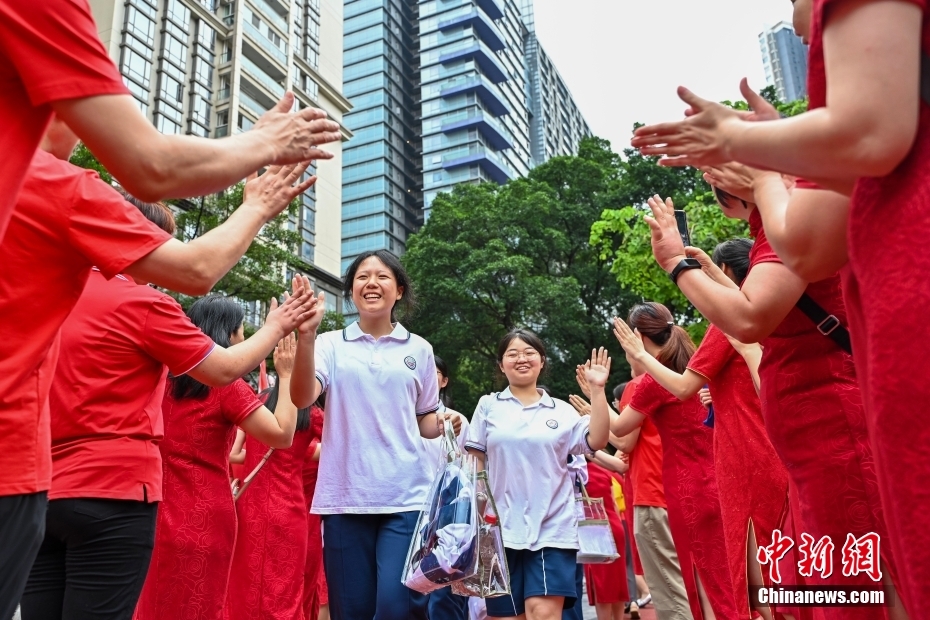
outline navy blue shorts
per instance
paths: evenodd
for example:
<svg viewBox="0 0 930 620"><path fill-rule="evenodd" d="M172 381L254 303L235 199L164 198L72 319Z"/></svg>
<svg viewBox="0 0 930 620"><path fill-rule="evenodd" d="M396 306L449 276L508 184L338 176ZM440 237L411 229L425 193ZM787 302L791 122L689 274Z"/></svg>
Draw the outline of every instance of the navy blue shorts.
<svg viewBox="0 0 930 620"><path fill-rule="evenodd" d="M572 549L544 548L536 551L505 549L510 576L511 596L503 596L486 599L488 617L512 617L525 613L525 599L538 596L560 596L565 598L563 609L570 609L574 606L577 595L576 586L576 550Z"/></svg>

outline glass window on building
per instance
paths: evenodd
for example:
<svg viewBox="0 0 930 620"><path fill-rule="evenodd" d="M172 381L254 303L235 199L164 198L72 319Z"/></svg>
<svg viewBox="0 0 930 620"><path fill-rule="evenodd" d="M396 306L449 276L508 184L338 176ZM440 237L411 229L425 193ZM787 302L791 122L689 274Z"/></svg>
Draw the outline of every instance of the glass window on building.
<svg viewBox="0 0 930 620"><path fill-rule="evenodd" d="M152 68L152 64L137 52L131 48L124 47L122 51L122 60L121 67L123 74L131 78L145 88L149 88L150 84L150 77Z"/></svg>

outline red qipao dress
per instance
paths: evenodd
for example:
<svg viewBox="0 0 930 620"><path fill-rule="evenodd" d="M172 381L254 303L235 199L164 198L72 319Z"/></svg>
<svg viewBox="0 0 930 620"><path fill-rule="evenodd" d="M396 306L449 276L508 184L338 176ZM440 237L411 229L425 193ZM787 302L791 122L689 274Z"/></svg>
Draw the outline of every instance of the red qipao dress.
<svg viewBox="0 0 930 620"><path fill-rule="evenodd" d="M727 556L726 545L714 468L712 429L703 424L707 412L696 395L682 402L662 387L650 376L646 376L637 388L630 406L634 410L651 418L658 430L662 441L663 455L662 474L670 516L674 510L681 518L670 520L673 537L679 550L682 573L690 572L695 569L706 592L712 608L718 618L739 618ZM688 542L681 546L678 541L683 538Z"/></svg>
<svg viewBox="0 0 930 620"><path fill-rule="evenodd" d="M588 473L588 482L585 488L591 498L602 498L620 558L609 564L584 565L585 580L587 586L589 605L617 603L624 603L630 600L627 583L625 548L625 535L621 516L617 509L613 494L612 481L615 475L596 463L589 461L587 465Z"/></svg>
<svg viewBox="0 0 930 620"><path fill-rule="evenodd" d="M135 615L136 620L218 620L222 618L236 537L237 519L229 481L229 453L235 440L236 426L262 405L251 388L241 379L228 386L210 389L207 398L176 400L171 393L171 381L167 385L163 408L165 436L160 445L163 462L163 500L158 512L155 545L149 571Z"/></svg>
<svg viewBox="0 0 930 620"><path fill-rule="evenodd" d="M235 569L229 582L226 617L230 620L303 620L303 593L307 546L308 511L303 485L303 464L312 436L310 428L295 433L292 447L275 451L237 502L238 532L233 562ZM268 451L268 447L252 437L246 437L246 470L252 472Z"/></svg>
<svg viewBox="0 0 930 620"><path fill-rule="evenodd" d="M746 620L750 618L747 575L747 546L749 527L753 529L759 547L771 545L772 531L781 527L788 500L788 476L766 433L759 400L746 362L719 329L712 325L687 367L708 380L715 413L713 433L715 470L730 569L740 618Z"/></svg>
<svg viewBox="0 0 930 620"><path fill-rule="evenodd" d="M874 464L867 436L865 416L852 358L831 339L820 333L812 321L797 308L792 308L787 317L763 343L763 355L760 367L762 411L769 437L797 489L798 527L816 540L829 535L834 545L832 575L824 580L817 571L806 581L811 585L876 585L866 574L845 577L842 572L842 550L848 533L858 538L873 531L885 539L885 531ZM847 323L839 275L808 285L807 294L843 323ZM753 211L750 220L751 231L756 240L750 254L750 271L762 262L781 262L766 239L759 211ZM875 618L876 610L865 607L824 608L825 618ZM887 556L887 547L882 547L882 555Z"/></svg>
<svg viewBox="0 0 930 620"><path fill-rule="evenodd" d="M313 438L305 454L303 468L303 486L308 514L307 547L307 555L304 576L303 600L304 616L307 620L314 620L318 618L320 606L328 603L328 597L323 566L323 558L321 516L310 513L318 475L319 462L312 459L314 453L322 438L324 415L323 409L314 406L311 410L311 434Z"/></svg>
<svg viewBox="0 0 930 620"><path fill-rule="evenodd" d="M856 367L866 407L871 441L890 540L896 563L898 582L911 618L930 618L930 488L926 485L930 477L930 426L927 414L930 409L930 361L927 351L930 334L930 285L930 253L927 242L930 237L930 104L921 100L917 136L907 157L886 177L859 179L853 192L848 227L849 266L844 271L844 289ZM821 34L824 12L839 2L816 0L810 53L809 84L811 108L824 106L826 101L826 85ZM926 0L907 0L922 9L922 45L925 55L930 48L930 19Z"/></svg>

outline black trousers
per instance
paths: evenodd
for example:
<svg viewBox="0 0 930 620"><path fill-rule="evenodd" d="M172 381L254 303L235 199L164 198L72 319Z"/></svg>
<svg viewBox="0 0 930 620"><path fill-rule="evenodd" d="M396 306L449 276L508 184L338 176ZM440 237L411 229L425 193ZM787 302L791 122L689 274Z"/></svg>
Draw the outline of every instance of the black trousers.
<svg viewBox="0 0 930 620"><path fill-rule="evenodd" d="M47 492L0 497L0 620L11 620L22 594L32 565L43 539L45 524L45 514L47 503Z"/></svg>
<svg viewBox="0 0 930 620"><path fill-rule="evenodd" d="M32 568L21 603L22 620L130 620L139 598L149 566L154 545L157 504L135 501L83 498L51 500L48 504L45 537Z"/></svg>

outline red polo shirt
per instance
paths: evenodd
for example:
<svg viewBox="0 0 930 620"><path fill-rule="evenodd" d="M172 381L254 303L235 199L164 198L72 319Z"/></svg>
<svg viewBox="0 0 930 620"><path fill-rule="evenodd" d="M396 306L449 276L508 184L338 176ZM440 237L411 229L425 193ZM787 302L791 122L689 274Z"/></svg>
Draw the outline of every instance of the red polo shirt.
<svg viewBox="0 0 930 620"><path fill-rule="evenodd" d="M633 489L633 506L641 506L666 507L662 477L662 448L658 430L651 419L647 416L640 429L640 434L636 445L630 456L630 476ZM621 410L631 403L637 387L646 375L644 374L630 380L621 398L620 404Z"/></svg>
<svg viewBox="0 0 930 620"><path fill-rule="evenodd" d="M101 95L128 93L119 73L99 39L87 0L0 0L0 130L0 242L3 237L26 171L43 135L52 114L50 102Z"/></svg>
<svg viewBox="0 0 930 620"><path fill-rule="evenodd" d="M106 277L112 277L171 238L147 219L95 173L78 168L42 151L37 151L26 177L4 242L0 243L0 326L4 326L0 344L0 496L34 493L50 489L51 465L48 395L57 360L57 338L60 328L79 299L92 266L97 265Z"/></svg>
<svg viewBox="0 0 930 620"><path fill-rule="evenodd" d="M49 499L84 497L146 501L162 501L162 462L157 443L163 438L162 401L168 371L180 377L202 362L216 346L211 339L192 323L174 299L148 286L143 286L120 274L108 282L98 270L92 272L82 295L61 330L59 361L50 394L53 477Z"/></svg>

